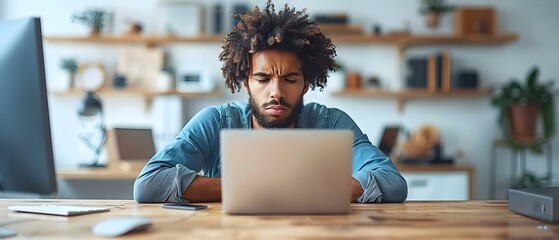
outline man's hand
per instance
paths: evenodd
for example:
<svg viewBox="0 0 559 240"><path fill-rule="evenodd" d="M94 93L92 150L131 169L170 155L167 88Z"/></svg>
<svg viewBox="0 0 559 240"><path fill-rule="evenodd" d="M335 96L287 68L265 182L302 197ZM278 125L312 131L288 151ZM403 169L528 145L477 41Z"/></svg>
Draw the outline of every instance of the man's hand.
<svg viewBox="0 0 559 240"><path fill-rule="evenodd" d="M183 194L183 198L188 200L192 202L216 202L221 201L221 178L211 178L199 176L195 176L197 177L192 181L190 185Z"/></svg>
<svg viewBox="0 0 559 240"><path fill-rule="evenodd" d="M197 176L183 194L183 198L184 198L193 202L212 202L221 201L221 178L210 178L199 176ZM360 183L356 179L352 178L352 193L351 202L357 202L357 200L363 193L363 189Z"/></svg>
<svg viewBox="0 0 559 240"><path fill-rule="evenodd" d="M360 183L354 178L352 178L352 196L351 201L353 202L357 202L357 199L362 195L364 191Z"/></svg>

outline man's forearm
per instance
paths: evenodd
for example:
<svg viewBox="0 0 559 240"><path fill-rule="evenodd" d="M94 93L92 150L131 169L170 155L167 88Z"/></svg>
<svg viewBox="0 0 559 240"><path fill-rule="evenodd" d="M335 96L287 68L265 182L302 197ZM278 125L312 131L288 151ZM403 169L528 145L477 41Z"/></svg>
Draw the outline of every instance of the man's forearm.
<svg viewBox="0 0 559 240"><path fill-rule="evenodd" d="M361 197L364 191L360 183L354 178L352 178L352 193L351 202L357 202L358 198Z"/></svg>
<svg viewBox="0 0 559 240"><path fill-rule="evenodd" d="M196 176L196 177L185 191L183 194L183 198L188 200L192 202L212 202L221 201L221 178L209 178L200 176Z"/></svg>
<svg viewBox="0 0 559 240"><path fill-rule="evenodd" d="M184 198L192 202L212 202L221 201L221 178L210 178L199 176L197 176L183 194L183 198ZM356 202L359 197L363 194L363 189L360 183L356 180L352 178L352 194L351 201Z"/></svg>

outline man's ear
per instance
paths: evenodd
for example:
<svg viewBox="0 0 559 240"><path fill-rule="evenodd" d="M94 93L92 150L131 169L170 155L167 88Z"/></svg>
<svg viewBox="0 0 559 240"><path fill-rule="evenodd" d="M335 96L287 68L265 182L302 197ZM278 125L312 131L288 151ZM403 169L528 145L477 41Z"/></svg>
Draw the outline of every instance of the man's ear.
<svg viewBox="0 0 559 240"><path fill-rule="evenodd" d="M308 92L309 86L309 82L307 81L305 81L304 86L303 94L306 94Z"/></svg>

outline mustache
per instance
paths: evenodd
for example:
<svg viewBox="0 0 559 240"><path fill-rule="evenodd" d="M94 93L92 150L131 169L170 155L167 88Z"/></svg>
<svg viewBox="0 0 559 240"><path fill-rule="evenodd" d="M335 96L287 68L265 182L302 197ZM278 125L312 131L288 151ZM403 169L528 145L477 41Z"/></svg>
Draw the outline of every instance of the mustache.
<svg viewBox="0 0 559 240"><path fill-rule="evenodd" d="M269 102L262 104L262 108L266 108L271 105L280 105L288 108L292 108L291 104L287 103L284 98L280 98L279 100L275 99L273 99Z"/></svg>

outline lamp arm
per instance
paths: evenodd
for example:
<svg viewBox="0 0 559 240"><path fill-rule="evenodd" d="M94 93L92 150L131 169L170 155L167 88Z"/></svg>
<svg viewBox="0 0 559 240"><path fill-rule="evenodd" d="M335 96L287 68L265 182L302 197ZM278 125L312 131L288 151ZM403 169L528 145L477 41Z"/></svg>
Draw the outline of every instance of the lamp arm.
<svg viewBox="0 0 559 240"><path fill-rule="evenodd" d="M82 135L78 136L85 142L88 147L95 150L96 149L98 149L98 147L94 145L90 139Z"/></svg>

